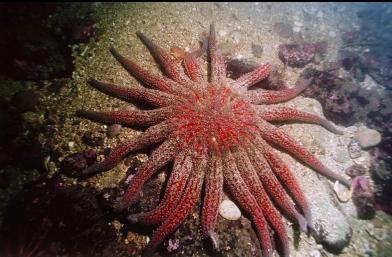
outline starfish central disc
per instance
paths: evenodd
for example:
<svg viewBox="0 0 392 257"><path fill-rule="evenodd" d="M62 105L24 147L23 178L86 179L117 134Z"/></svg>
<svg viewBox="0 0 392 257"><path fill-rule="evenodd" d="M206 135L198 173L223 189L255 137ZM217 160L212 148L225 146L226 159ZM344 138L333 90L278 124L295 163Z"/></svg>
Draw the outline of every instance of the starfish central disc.
<svg viewBox="0 0 392 257"><path fill-rule="evenodd" d="M249 136L251 132L257 128L255 121L256 114L251 107L239 96L232 92L229 88L222 86L218 88L209 84L204 92L193 92L187 100L185 104L178 106L179 115L178 116L178 128L175 133L180 136L181 144L182 147L189 147L191 144L197 152L223 151L240 142L242 136Z"/></svg>

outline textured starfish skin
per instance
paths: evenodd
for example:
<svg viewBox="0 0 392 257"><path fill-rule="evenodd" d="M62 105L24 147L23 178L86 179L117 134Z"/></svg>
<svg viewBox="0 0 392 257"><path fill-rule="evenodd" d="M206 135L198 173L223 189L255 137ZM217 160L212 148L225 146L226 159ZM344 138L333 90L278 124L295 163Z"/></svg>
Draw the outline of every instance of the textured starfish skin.
<svg viewBox="0 0 392 257"><path fill-rule="evenodd" d="M150 256L158 245L183 222L192 211L203 191L205 196L202 203L201 225L203 236L211 239L214 247L218 248L218 237L215 231L219 205L224 187L228 189L233 197L252 219L261 245L263 256L270 257L273 253L273 246L270 229L274 230L280 242L284 256L289 256L289 244L281 213L289 219L299 224L300 228L305 231L312 228L311 212L298 183L286 164L274 153L271 144L281 148L311 167L324 176L350 186L349 181L325 167L317 158L278 128L270 123L277 121L297 121L318 124L335 133L341 134L329 121L315 115L284 107L265 108L260 112L255 105L277 103L290 100L299 94L311 83L310 79L299 78L294 88L285 88L279 91L273 91L260 89L248 90L254 84L268 77L272 68L270 64L263 65L233 81L226 78L226 69L224 60L217 46L214 25L211 25L210 32L200 49L188 54L183 60L183 70L168 53L139 32L137 34L160 65L166 77L151 73L124 57L114 49L110 50L112 54L125 69L147 87L120 87L91 79L89 83L98 90L126 101L140 101L157 108L152 110L145 110L97 112L81 110L77 111L77 115L98 122L131 126L143 126L147 128L142 134L118 146L103 162L92 165L82 172L85 176L112 169L128 154L153 146L157 146L146 163L141 166L131 181L129 187L122 197L121 204L125 207L135 202L144 183L161 168L172 161L173 167L162 199L159 205L151 211L128 215L128 221L149 224L160 224L154 233L144 252L144 256ZM209 65L209 75L206 79L197 59L207 51Z"/></svg>

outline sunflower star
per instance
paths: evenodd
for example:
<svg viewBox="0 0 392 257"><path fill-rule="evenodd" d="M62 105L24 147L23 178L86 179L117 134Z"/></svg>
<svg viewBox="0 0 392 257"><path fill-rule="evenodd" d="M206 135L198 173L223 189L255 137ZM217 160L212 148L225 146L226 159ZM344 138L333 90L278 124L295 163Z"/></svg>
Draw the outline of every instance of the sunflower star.
<svg viewBox="0 0 392 257"><path fill-rule="evenodd" d="M128 221L149 224L161 224L155 231L144 252L144 256L149 256L161 242L181 224L193 210L200 196L204 185L205 196L202 205L201 221L203 236L212 240L214 246L218 248L218 238L214 230L224 185L239 204L248 214L254 223L264 257L272 256L273 249L270 232L270 227L274 230L281 244L284 256L289 256L289 245L280 210L289 220L298 223L303 232L312 227L311 213L306 200L296 180L285 163L274 152L270 144L278 146L328 178L339 181L349 187L349 181L327 168L312 154L270 122L291 120L318 124L335 133L341 133L328 121L315 115L284 107L268 108L268 104L287 101L298 95L311 83L311 79L299 78L295 87L275 91L260 89L248 90L249 87L266 78L272 69L272 65L266 63L234 80L227 79L224 60L217 46L213 23L209 33L200 49L186 55L183 61L184 71L171 56L141 33L136 33L160 65L166 76L157 75L149 72L121 55L114 48L110 50L115 59L133 76L149 88L137 87L127 88L91 80L90 85L107 94L126 100L135 100L145 102L157 108L150 110L124 110L104 112L98 112L79 110L76 115L101 123L148 127L142 134L123 143L114 149L106 159L85 169L82 173L88 175L109 170L116 166L127 154L153 146L159 145L152 153L148 161L142 165L132 179L128 188L122 197L121 203L124 208L135 202L144 183L160 169L172 161L173 167L162 200L156 208L148 212L133 214L128 217ZM209 69L208 80L204 75L197 60L207 50ZM261 110L255 109L256 104L266 107Z"/></svg>

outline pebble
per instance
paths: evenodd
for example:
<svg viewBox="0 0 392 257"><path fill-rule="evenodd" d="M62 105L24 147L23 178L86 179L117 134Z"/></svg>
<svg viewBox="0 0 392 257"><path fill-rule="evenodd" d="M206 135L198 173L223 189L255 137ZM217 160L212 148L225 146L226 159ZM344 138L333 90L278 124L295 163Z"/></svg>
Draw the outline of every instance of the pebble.
<svg viewBox="0 0 392 257"><path fill-rule="evenodd" d="M294 26L293 31L297 33L301 31L301 28L299 27L295 27Z"/></svg>
<svg viewBox="0 0 392 257"><path fill-rule="evenodd" d="M68 146L70 150L74 150L75 142L71 141L68 143Z"/></svg>
<svg viewBox="0 0 392 257"><path fill-rule="evenodd" d="M378 145L381 141L381 134L377 131L366 127L362 127L358 129L359 130L355 133L354 137L359 143L362 148L363 149L367 149L374 146Z"/></svg>
<svg viewBox="0 0 392 257"><path fill-rule="evenodd" d="M295 21L294 24L296 27L302 27L303 25L303 23L299 21Z"/></svg>
<svg viewBox="0 0 392 257"><path fill-rule="evenodd" d="M331 31L327 34L331 37L336 37L336 32L332 31Z"/></svg>
<svg viewBox="0 0 392 257"><path fill-rule="evenodd" d="M309 254L310 257L321 257L321 255L320 251L316 250L312 250Z"/></svg>
<svg viewBox="0 0 392 257"><path fill-rule="evenodd" d="M103 146L104 142L104 137L99 132L95 131L88 131L84 133L83 138L84 143L85 143L90 146Z"/></svg>
<svg viewBox="0 0 392 257"><path fill-rule="evenodd" d="M316 15L318 18L322 18L323 16L323 12L322 11L318 11Z"/></svg>
<svg viewBox="0 0 392 257"><path fill-rule="evenodd" d="M223 30L219 30L218 33L219 37L223 37L227 35L227 31Z"/></svg>
<svg viewBox="0 0 392 257"><path fill-rule="evenodd" d="M230 200L223 200L219 207L219 214L224 218L228 220L238 220L241 216L241 212L239 208L235 205L235 203Z"/></svg>
<svg viewBox="0 0 392 257"><path fill-rule="evenodd" d="M363 165L355 164L349 167L345 170L346 175L351 176L349 177L354 178L358 176L362 176L365 175L366 171L366 169Z"/></svg>
<svg viewBox="0 0 392 257"><path fill-rule="evenodd" d="M107 130L107 134L109 138L113 138L117 136L120 132L122 127L120 124L113 124L109 126Z"/></svg>

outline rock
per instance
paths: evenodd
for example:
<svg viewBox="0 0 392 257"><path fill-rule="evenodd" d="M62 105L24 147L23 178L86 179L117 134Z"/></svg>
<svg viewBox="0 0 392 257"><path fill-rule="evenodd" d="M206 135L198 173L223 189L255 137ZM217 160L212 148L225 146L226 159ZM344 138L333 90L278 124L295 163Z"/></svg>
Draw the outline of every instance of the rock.
<svg viewBox="0 0 392 257"><path fill-rule="evenodd" d="M352 230L349 222L346 216L343 212L342 207L332 190L332 185L331 181L324 177L319 176L315 171L309 169L304 171L305 167L299 168L292 168L292 173L297 179L309 205L312 215L312 224L314 229L310 231L317 243L322 245L328 251L336 253L342 251L342 249L348 245L352 234ZM336 172L343 175L343 171L338 169L335 161L324 162L324 163ZM327 148L332 146L331 142L324 145ZM290 165L288 161L286 163L293 167L296 165Z"/></svg>
<svg viewBox="0 0 392 257"><path fill-rule="evenodd" d="M312 250L309 254L310 257L321 257L321 254L319 250Z"/></svg>
<svg viewBox="0 0 392 257"><path fill-rule="evenodd" d="M316 49L315 44L311 43L298 44L294 43L289 43L291 44L283 44L279 45L278 49L279 53L279 57L282 62L292 67L296 67L301 68L305 66L313 60L316 52Z"/></svg>
<svg viewBox="0 0 392 257"><path fill-rule="evenodd" d="M120 132L122 127L120 124L113 124L109 126L107 130L107 134L109 138L113 138L117 136Z"/></svg>
<svg viewBox="0 0 392 257"><path fill-rule="evenodd" d="M358 130L354 136L354 137L359 143L362 148L363 149L367 149L374 146L378 145L381 141L381 135L378 131L364 127L362 127L358 129Z"/></svg>
<svg viewBox="0 0 392 257"><path fill-rule="evenodd" d="M333 155L333 159L338 162L344 164L342 163L347 163L350 159L350 157L346 149L342 149L340 148L336 150Z"/></svg>
<svg viewBox="0 0 392 257"><path fill-rule="evenodd" d="M314 231L312 229L312 234L316 241L316 242L321 244L328 250L332 252L339 252L348 245L350 239L352 234L352 230L345 216L337 207L337 201L327 192L329 191L326 187L327 182L315 181L312 185L308 185L308 189L313 188L311 198L309 202L310 208L312 210Z"/></svg>
<svg viewBox="0 0 392 257"><path fill-rule="evenodd" d="M82 139L84 143L85 143L90 146L103 146L104 144L104 138L102 134L100 132L96 131L89 131L85 132Z"/></svg>
<svg viewBox="0 0 392 257"><path fill-rule="evenodd" d="M301 28L299 27L295 27L294 26L293 31L297 33L301 31Z"/></svg>
<svg viewBox="0 0 392 257"><path fill-rule="evenodd" d="M359 177L357 176L362 176L366 173L366 169L363 165L355 164L349 167L345 170L346 175L350 176L352 178Z"/></svg>
<svg viewBox="0 0 392 257"><path fill-rule="evenodd" d="M336 32L332 31L329 31L328 35L331 37L336 37Z"/></svg>
<svg viewBox="0 0 392 257"><path fill-rule="evenodd" d="M361 147L358 141L354 139L352 139L349 144L348 147L348 151L351 158L354 159L361 157Z"/></svg>
<svg viewBox="0 0 392 257"><path fill-rule="evenodd" d="M241 212L239 208L230 200L223 200L219 207L219 214L226 219L231 220L238 220L241 216Z"/></svg>

